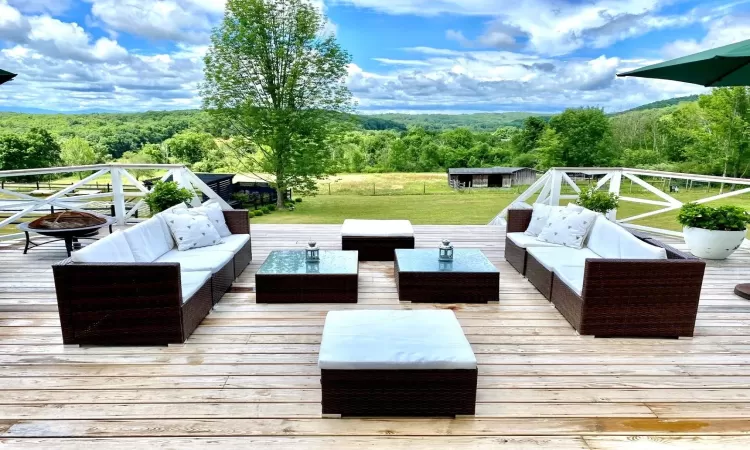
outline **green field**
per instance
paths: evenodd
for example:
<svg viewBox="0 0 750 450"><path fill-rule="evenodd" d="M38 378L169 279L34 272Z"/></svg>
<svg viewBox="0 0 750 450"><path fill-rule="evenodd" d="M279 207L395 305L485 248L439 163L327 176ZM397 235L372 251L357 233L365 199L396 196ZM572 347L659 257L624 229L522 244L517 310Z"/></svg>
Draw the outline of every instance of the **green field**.
<svg viewBox="0 0 750 450"><path fill-rule="evenodd" d="M518 197L525 187L513 189L477 189L458 192L448 188L445 174L356 174L338 176L320 183L320 192L318 196L304 198L295 211L287 212L281 211L252 219L254 223L341 224L346 218L373 219L409 219L415 224L453 224L458 225L487 224L503 209ZM682 229L676 220L678 210L633 222L637 224L678 231ZM670 195L684 202L719 194L719 186L713 185L710 190L706 187L698 187ZM663 208L657 206L621 201L618 213L619 219ZM622 185L622 196L655 200L659 198L637 186ZM750 195L746 194L709 203L713 205L730 204L740 206L750 210ZM572 194L572 189L568 188L562 194ZM332 194L328 194L329 184Z"/></svg>

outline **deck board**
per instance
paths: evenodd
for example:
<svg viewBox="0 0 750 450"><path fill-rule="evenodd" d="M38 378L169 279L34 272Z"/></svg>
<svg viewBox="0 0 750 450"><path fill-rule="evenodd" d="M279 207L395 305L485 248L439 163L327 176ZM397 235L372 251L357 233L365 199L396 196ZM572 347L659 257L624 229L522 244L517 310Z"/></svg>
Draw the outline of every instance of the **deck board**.
<svg viewBox="0 0 750 450"><path fill-rule="evenodd" d="M62 345L50 264L64 257L61 246L41 247L24 256L20 242L0 243L0 444L5 448L186 448L350 449L362 444L371 448L468 448L632 449L652 445L656 448L750 448L750 303L732 295L734 284L750 280L750 252L742 251L726 261L709 263L702 293L695 338L678 340L600 339L578 336L552 305L504 261L504 231L496 226L415 226L418 247L436 247L442 238L450 238L458 248L480 248L501 271L500 304L464 305L458 297L454 305L399 304L390 263L374 262L360 264L360 300L358 305L256 305L253 276L271 249L299 248L312 238L324 249L341 248L337 225L252 225L254 260L232 292L226 295L186 344L166 347L72 347ZM480 365L477 417L456 419L321 419L319 373L316 362L324 318L329 309L418 309L453 308L477 356ZM684 244L670 239L670 243L684 250Z"/></svg>

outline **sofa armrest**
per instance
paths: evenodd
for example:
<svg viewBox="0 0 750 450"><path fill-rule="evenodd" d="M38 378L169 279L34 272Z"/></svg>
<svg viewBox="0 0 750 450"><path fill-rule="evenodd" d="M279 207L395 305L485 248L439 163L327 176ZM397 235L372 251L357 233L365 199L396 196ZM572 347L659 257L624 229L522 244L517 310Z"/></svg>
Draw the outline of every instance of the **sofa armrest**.
<svg viewBox="0 0 750 450"><path fill-rule="evenodd" d="M519 232L523 232L527 230L531 221L533 210L529 209L509 209L507 213L507 233Z"/></svg>
<svg viewBox="0 0 750 450"><path fill-rule="evenodd" d="M231 210L227 211L223 211L227 225L232 234L250 234L250 226L249 211L245 210Z"/></svg>
<svg viewBox="0 0 750 450"><path fill-rule="evenodd" d="M600 304L628 302L633 303L650 304L664 302L694 302L697 310L706 264L702 260L687 259L649 260L623 259L587 259L584 276L582 293L585 303L594 302Z"/></svg>
<svg viewBox="0 0 750 450"><path fill-rule="evenodd" d="M59 306L72 312L125 309L181 307L182 301L180 263L74 263L70 258L52 266Z"/></svg>

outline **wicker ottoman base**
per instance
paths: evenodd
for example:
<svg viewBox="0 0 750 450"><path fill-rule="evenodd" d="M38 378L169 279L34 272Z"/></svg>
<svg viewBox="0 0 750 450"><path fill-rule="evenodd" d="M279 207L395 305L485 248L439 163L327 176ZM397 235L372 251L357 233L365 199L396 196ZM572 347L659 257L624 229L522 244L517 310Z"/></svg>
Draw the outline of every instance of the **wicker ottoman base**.
<svg viewBox="0 0 750 450"><path fill-rule="evenodd" d="M416 246L414 237L342 237L342 238L342 249L346 251L359 251L359 261L393 261L395 257L395 249L412 249Z"/></svg>
<svg viewBox="0 0 750 450"><path fill-rule="evenodd" d="M321 370L321 372L322 398L322 411L324 415L394 417L392 416L452 417L459 415L475 415L478 371L472 370Z"/></svg>

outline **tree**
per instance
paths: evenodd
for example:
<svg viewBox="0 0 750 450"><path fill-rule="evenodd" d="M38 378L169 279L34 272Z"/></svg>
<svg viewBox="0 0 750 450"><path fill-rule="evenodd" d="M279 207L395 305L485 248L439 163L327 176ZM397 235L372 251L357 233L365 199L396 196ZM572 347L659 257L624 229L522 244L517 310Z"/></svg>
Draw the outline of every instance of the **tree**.
<svg viewBox="0 0 750 450"><path fill-rule="evenodd" d="M561 114L553 117L550 121L550 126L555 130L559 145L559 156L547 162L570 167L593 167L610 166L617 160L613 147L612 129L609 120L603 111L597 108L582 108L580 109L567 109Z"/></svg>
<svg viewBox="0 0 750 450"><path fill-rule="evenodd" d="M195 164L203 159L212 152L216 151L217 147L215 140L209 133L200 133L193 131L184 131L167 140L164 144L168 150L168 154L179 162L189 164Z"/></svg>
<svg viewBox="0 0 750 450"><path fill-rule="evenodd" d="M52 167L59 164L61 150L60 146L50 133L45 130L37 128L33 128L23 135L6 134L8 135L0 135L0 170L13 170Z"/></svg>
<svg viewBox="0 0 750 450"><path fill-rule="evenodd" d="M79 137L74 137L62 142L60 155L63 163L67 166L79 166L96 164L102 160L102 157L87 140ZM84 175L83 171L78 173L80 180Z"/></svg>
<svg viewBox="0 0 750 450"><path fill-rule="evenodd" d="M273 174L278 195L278 208L284 208L284 194L290 187L302 192L316 192L316 181L330 172L330 150L340 131L335 125L335 112L344 113L351 109L351 95L345 83L351 56L339 46L334 36L325 32L326 18L307 0L228 0L223 21L213 32L209 51L205 59L205 82L202 87L204 109L220 127L229 129L235 137L233 150L240 157L259 154L252 169Z"/></svg>
<svg viewBox="0 0 750 450"><path fill-rule="evenodd" d="M543 118L531 116L524 121L523 129L511 136L513 145L517 153L528 153L536 149L539 140L547 127L547 123Z"/></svg>

